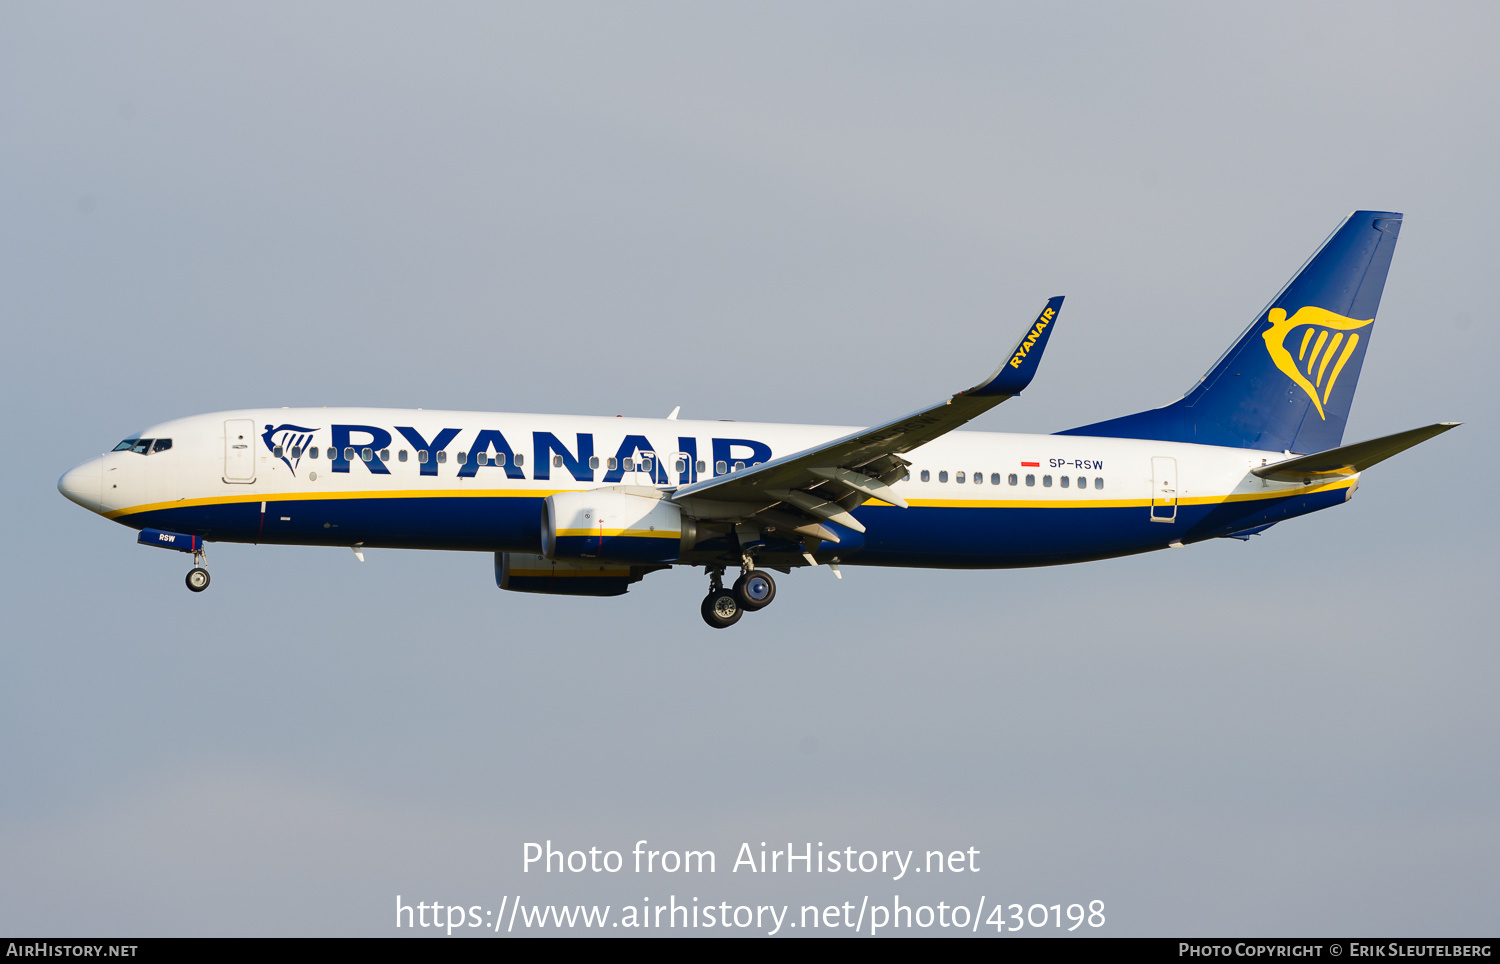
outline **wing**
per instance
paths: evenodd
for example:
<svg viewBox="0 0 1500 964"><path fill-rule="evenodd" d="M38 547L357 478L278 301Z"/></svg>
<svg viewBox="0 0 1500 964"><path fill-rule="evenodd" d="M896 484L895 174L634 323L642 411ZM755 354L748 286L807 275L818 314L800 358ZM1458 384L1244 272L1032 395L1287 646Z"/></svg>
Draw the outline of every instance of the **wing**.
<svg viewBox="0 0 1500 964"><path fill-rule="evenodd" d="M888 487L903 476L909 463L901 455L958 428L1022 391L1034 376L1064 298L1052 297L990 379L942 402L869 429L771 461L677 489L671 498L680 503L734 503L744 505L744 516L772 516L780 525L810 536L826 538L830 531L817 525L816 520L829 520L862 532L864 528L848 511L870 497L904 508L907 504ZM788 524L795 519L803 524L800 528Z"/></svg>

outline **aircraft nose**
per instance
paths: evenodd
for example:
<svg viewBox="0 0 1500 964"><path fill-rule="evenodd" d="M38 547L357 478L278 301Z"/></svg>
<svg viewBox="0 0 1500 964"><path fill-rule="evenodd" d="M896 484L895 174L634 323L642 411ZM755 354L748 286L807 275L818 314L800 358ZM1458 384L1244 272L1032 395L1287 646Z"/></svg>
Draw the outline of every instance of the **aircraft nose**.
<svg viewBox="0 0 1500 964"><path fill-rule="evenodd" d="M72 469L63 475L58 482L58 489L66 498L94 512L101 512L102 466L102 459L95 458Z"/></svg>

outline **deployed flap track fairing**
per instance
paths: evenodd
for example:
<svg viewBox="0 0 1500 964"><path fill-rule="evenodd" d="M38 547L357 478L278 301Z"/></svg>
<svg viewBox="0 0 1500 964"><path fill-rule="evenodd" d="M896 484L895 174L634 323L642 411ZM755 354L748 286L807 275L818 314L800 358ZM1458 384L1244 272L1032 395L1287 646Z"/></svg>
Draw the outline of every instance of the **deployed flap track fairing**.
<svg viewBox="0 0 1500 964"><path fill-rule="evenodd" d="M928 407L871 428L755 424L663 419L367 409L250 410L191 417L156 425L63 475L58 487L69 500L141 532L140 542L193 555L189 589L207 589L205 542L332 546L348 549L415 548L493 551L501 589L574 597L619 595L651 572L676 566L703 566L710 580L701 615L710 626L724 628L775 600L773 572L826 564L836 575L842 565L1002 568L1083 562L1222 538L1246 539L1280 522L1348 501L1366 468L1455 426L1447 422L1347 446L1341 441L1402 220L1400 214L1360 210L1346 219L1190 392L1171 405L1047 436L966 432L968 423L1030 385L1057 321L1063 298L1050 299L990 379ZM740 569L731 587L723 579L729 567Z"/></svg>

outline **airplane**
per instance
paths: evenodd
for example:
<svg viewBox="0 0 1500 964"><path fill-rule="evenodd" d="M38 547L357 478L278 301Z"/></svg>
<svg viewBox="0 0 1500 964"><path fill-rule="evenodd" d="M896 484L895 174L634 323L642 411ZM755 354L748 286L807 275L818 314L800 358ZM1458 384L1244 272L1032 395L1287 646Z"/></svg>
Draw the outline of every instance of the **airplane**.
<svg viewBox="0 0 1500 964"><path fill-rule="evenodd" d="M64 497L139 532L138 542L192 554L186 585L196 593L209 587L205 548L209 542L348 547L430 549L492 552L500 589L568 596L615 596L651 573L677 566L704 567L710 586L699 610L709 627L726 628L775 600L774 571L863 565L970 569L1042 566L1098 560L1223 538L1247 540L1283 521L1347 502L1367 468L1459 424L1444 422L1350 445L1341 441L1402 221L1399 212L1357 211L1347 217L1202 378L1172 404L1044 436L958 430L1027 388L1059 319L1063 297L1052 297L988 380L922 409L870 428L680 420L676 409L666 419L355 408L250 409L179 418L131 434L111 451L69 470L57 483Z"/></svg>

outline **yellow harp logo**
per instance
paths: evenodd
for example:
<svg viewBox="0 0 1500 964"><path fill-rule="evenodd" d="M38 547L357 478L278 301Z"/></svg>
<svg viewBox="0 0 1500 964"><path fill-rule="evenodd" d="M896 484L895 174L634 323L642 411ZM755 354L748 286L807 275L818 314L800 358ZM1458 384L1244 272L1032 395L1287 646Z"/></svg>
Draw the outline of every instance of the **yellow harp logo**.
<svg viewBox="0 0 1500 964"><path fill-rule="evenodd" d="M1361 340L1356 330L1373 324L1374 319L1359 321L1313 306L1304 306L1289 318L1284 309L1274 308L1267 314L1271 327L1262 334L1274 364L1309 396L1322 419L1327 420L1323 409L1342 370ZM1305 329L1295 359L1286 345L1287 337L1298 327Z"/></svg>

